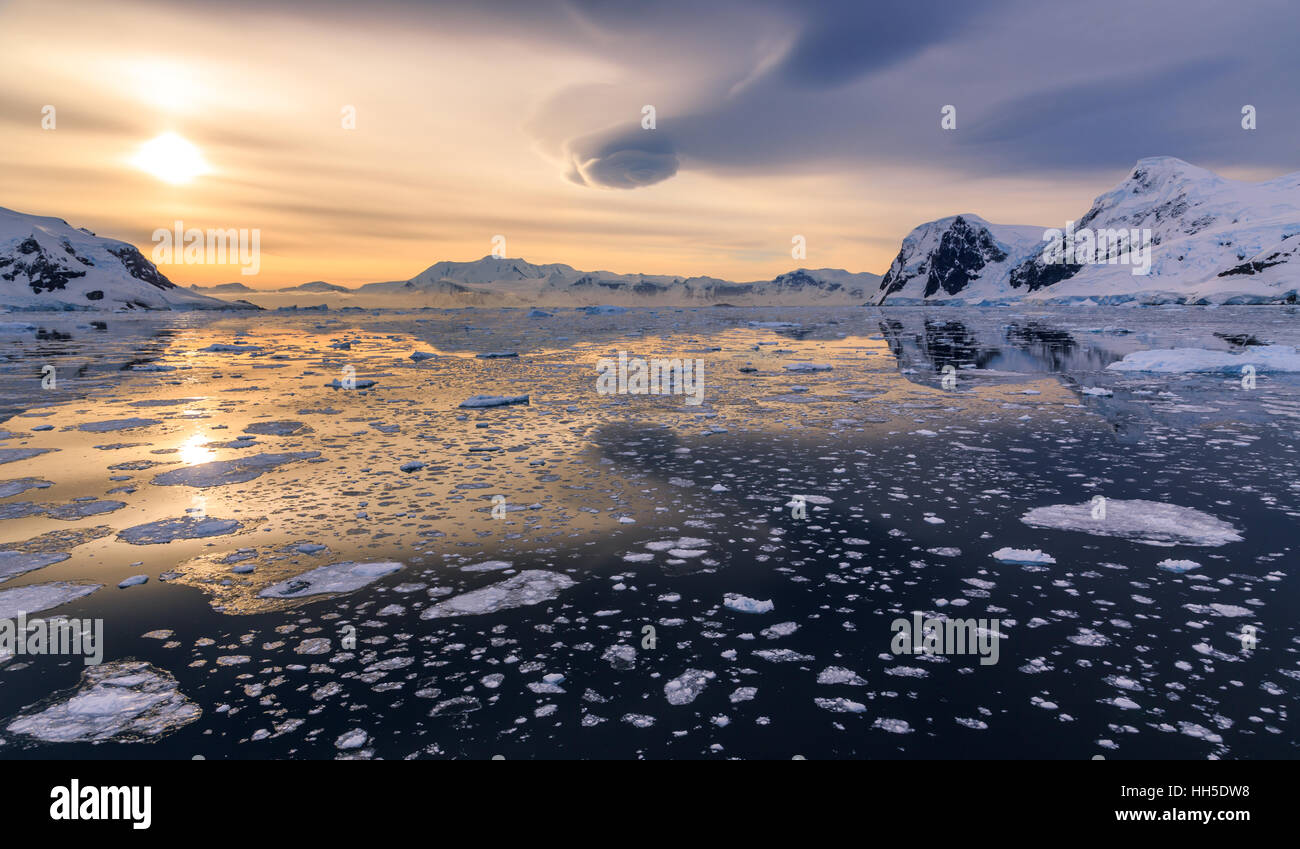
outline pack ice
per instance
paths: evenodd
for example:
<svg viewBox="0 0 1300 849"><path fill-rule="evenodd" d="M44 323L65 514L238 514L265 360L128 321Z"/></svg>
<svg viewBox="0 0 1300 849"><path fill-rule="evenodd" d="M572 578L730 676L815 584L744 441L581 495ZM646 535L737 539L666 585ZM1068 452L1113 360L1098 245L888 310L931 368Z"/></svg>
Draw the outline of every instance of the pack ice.
<svg viewBox="0 0 1300 849"><path fill-rule="evenodd" d="M101 741L136 742L154 739L197 720L203 711L179 691L176 679L165 671L139 660L123 660L86 668L77 690L53 695L43 707L39 705L16 717L5 726L10 733L49 742L96 742Z"/></svg>
<svg viewBox="0 0 1300 849"><path fill-rule="evenodd" d="M559 592L574 585L575 581L565 575L544 570L526 570L504 581L447 599L421 612L421 619L430 619L483 614L550 601L558 596Z"/></svg>
<svg viewBox="0 0 1300 849"><path fill-rule="evenodd" d="M301 460L311 459L321 456L317 451L260 454L228 460L214 461L163 473L152 479L155 485L183 485L201 488L247 482L276 467Z"/></svg>
<svg viewBox="0 0 1300 849"><path fill-rule="evenodd" d="M266 588L258 594L263 598L297 598L311 595L352 592L403 568L403 564L394 562L359 563L343 562L313 569L287 581Z"/></svg>
<svg viewBox="0 0 1300 849"><path fill-rule="evenodd" d="M1023 522L1034 527L1079 531L1096 535L1120 537L1150 545L1167 546L1179 545L1218 546L1243 540L1235 526L1197 509L1143 500L1112 500L1107 500L1104 518L1093 518L1093 505L1089 502L1073 505L1057 505L1034 508L1021 517Z"/></svg>
<svg viewBox="0 0 1300 849"><path fill-rule="evenodd" d="M1107 370L1118 371L1164 373L1225 373L1238 374L1246 366L1253 366L1257 372L1300 372L1300 354L1295 347L1287 345L1256 346L1243 354L1195 348L1154 349L1134 352L1127 355L1120 361L1110 364Z"/></svg>
<svg viewBox="0 0 1300 849"><path fill-rule="evenodd" d="M52 582L43 584L36 584L0 591L0 619L14 619L20 614L32 614L57 607L95 592L103 586L99 584L84 584L69 582Z"/></svg>

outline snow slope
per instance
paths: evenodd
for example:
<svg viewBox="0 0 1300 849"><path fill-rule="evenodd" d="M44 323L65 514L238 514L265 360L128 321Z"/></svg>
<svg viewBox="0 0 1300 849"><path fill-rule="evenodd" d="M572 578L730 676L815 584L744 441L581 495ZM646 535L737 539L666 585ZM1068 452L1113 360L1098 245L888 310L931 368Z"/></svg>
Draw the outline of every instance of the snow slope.
<svg viewBox="0 0 1300 849"><path fill-rule="evenodd" d="M908 235L875 294L874 303L902 304L959 298L973 303L1007 297L1007 281L1010 270L1041 249L1043 227L994 225L975 215L963 214L923 224Z"/></svg>
<svg viewBox="0 0 1300 849"><path fill-rule="evenodd" d="M0 307L19 310L124 310L249 309L253 307L203 295L172 284L133 244L97 236L85 229L74 228L61 219L29 215L0 207Z"/></svg>
<svg viewBox="0 0 1300 849"><path fill-rule="evenodd" d="M1075 230L1150 230L1151 264L1148 274L1134 274L1131 264L1053 264L1043 260L1044 234L1050 227L1011 227L992 225L971 214L944 219L917 227L907 238L873 302L897 304L918 302L989 303L1020 301L1053 304L1090 303L1294 303L1300 283L1300 172L1257 183L1230 180L1171 156L1142 158L1118 187L1098 197L1087 212L1075 222ZM1056 222L1050 228L1063 229L1067 222Z"/></svg>

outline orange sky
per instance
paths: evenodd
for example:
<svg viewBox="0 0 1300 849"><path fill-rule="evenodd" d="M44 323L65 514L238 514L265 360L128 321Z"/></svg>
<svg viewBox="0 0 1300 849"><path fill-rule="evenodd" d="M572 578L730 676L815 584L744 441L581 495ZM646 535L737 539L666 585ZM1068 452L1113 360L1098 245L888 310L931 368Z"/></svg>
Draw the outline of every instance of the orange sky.
<svg viewBox="0 0 1300 849"><path fill-rule="evenodd" d="M687 168L671 180L631 191L581 186L564 179L564 163L536 128L560 91L605 82L612 93L599 104L610 126L637 127L648 97L669 105L690 98L690 81L666 70L652 93L628 85L623 68L599 55L471 31L445 35L377 20L361 27L309 23L300 17L214 13L215 5L188 11L147 5L14 1L0 7L0 164L5 175L0 206L56 217L151 250L150 234L179 220L195 228L258 228L261 232L261 273L242 277L235 265L161 266L180 285L240 281L256 289L321 279L346 285L409 278L438 260L473 260L491 252L493 236L504 235L508 256L622 272L705 274L736 280L767 279L798 266L884 272L909 229L924 221L966 211L1003 223L1065 222L1123 176L1130 163L1118 163L1113 176L1076 181L973 176L884 166L847 171L835 162L727 174ZM175 186L132 165L141 144L170 130L195 143L212 172ZM807 259L790 258L793 235L807 238ZM56 107L56 129L41 129L41 109ZM356 107L356 130L342 128L341 109Z"/></svg>

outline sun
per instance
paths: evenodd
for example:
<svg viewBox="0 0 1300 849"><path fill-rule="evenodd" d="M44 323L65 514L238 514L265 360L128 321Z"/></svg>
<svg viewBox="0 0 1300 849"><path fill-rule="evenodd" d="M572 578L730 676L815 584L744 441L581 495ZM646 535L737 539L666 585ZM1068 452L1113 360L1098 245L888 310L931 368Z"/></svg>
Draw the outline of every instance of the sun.
<svg viewBox="0 0 1300 849"><path fill-rule="evenodd" d="M210 173L210 168L198 147L174 132L167 132L143 144L131 162L136 167L168 183L177 184L189 183L195 177Z"/></svg>

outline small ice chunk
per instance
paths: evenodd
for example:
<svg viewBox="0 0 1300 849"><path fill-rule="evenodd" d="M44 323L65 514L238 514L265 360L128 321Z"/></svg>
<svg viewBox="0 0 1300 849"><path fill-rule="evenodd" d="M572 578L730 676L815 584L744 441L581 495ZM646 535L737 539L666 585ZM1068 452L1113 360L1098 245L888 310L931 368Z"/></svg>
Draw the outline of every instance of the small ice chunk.
<svg viewBox="0 0 1300 849"><path fill-rule="evenodd" d="M824 698L818 697L814 699L817 706L828 711L839 713L861 713L865 712L866 708L864 704L840 697L834 698Z"/></svg>
<svg viewBox="0 0 1300 849"><path fill-rule="evenodd" d="M529 404L529 395L510 396L488 395L475 395L462 402L458 407L465 408L486 408L518 404Z"/></svg>
<svg viewBox="0 0 1300 849"><path fill-rule="evenodd" d="M667 682L664 686L665 695L669 703L675 706L690 704L703 691L708 681L715 677L715 673L710 671L694 669L687 669L680 675Z"/></svg>
<svg viewBox="0 0 1300 849"><path fill-rule="evenodd" d="M856 673L844 667L830 666L819 673L816 680L818 684L827 685L837 685L866 686L867 682Z"/></svg>
<svg viewBox="0 0 1300 849"><path fill-rule="evenodd" d="M347 750L358 749L365 745L369 738L367 733L361 729L352 729L339 736L335 742L336 748L343 750Z"/></svg>

